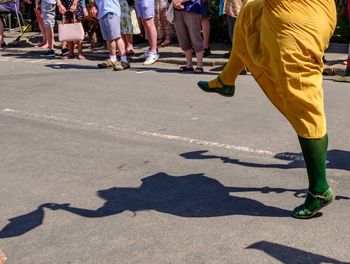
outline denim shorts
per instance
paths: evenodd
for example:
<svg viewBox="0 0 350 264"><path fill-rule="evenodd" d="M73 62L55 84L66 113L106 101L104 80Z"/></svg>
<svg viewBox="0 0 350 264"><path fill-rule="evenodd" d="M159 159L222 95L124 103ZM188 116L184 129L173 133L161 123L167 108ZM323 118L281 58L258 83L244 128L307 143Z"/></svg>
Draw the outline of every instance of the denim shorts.
<svg viewBox="0 0 350 264"><path fill-rule="evenodd" d="M50 27L54 27L55 23L56 8L56 4L47 3L46 1L42 1L41 6L41 10L44 24L46 28Z"/></svg>
<svg viewBox="0 0 350 264"><path fill-rule="evenodd" d="M100 27L103 39L106 40L112 40L117 39L121 37L120 17L120 16L117 15L113 13L108 13L99 19Z"/></svg>
<svg viewBox="0 0 350 264"><path fill-rule="evenodd" d="M155 1L153 0L136 0L135 3L135 5L137 16L142 18L145 19L153 18L155 15Z"/></svg>

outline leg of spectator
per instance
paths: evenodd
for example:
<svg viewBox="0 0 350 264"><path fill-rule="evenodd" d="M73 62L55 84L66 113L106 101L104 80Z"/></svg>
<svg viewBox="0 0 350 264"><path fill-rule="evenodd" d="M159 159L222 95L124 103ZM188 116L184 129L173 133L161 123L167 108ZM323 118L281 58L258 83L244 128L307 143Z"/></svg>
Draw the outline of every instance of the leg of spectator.
<svg viewBox="0 0 350 264"><path fill-rule="evenodd" d="M186 66L187 68L191 68L193 67L192 56L192 49L187 49L189 50L184 50L184 52L186 59Z"/></svg>
<svg viewBox="0 0 350 264"><path fill-rule="evenodd" d="M125 44L122 38L119 38L115 40L116 47L118 48L120 56L125 56L126 54Z"/></svg>
<svg viewBox="0 0 350 264"><path fill-rule="evenodd" d="M150 51L151 53L156 54L157 52L157 33L154 21L154 20L153 16L152 18L144 19L142 19L143 24L147 35L150 47Z"/></svg>
<svg viewBox="0 0 350 264"><path fill-rule="evenodd" d="M127 54L129 55L133 54L134 50L133 52L133 35L131 34L124 34L123 33L122 38L125 44L125 49Z"/></svg>
<svg viewBox="0 0 350 264"><path fill-rule="evenodd" d="M4 39L4 25L2 20L0 17L0 41L1 47L5 45L4 42L5 44Z"/></svg>
<svg viewBox="0 0 350 264"><path fill-rule="evenodd" d="M203 41L204 49L209 49L209 45L210 29L210 25L209 18L207 17L202 17L201 22L202 27Z"/></svg>
<svg viewBox="0 0 350 264"><path fill-rule="evenodd" d="M78 41L77 44L78 55L78 59L83 59L85 58L83 54L83 48L82 41Z"/></svg>
<svg viewBox="0 0 350 264"><path fill-rule="evenodd" d="M48 48L49 50L53 50L54 46L54 37L53 28L50 26L46 26L45 28L46 38L48 42Z"/></svg>
<svg viewBox="0 0 350 264"><path fill-rule="evenodd" d="M45 28L42 17L41 11L37 9L35 9L35 15L38 22L39 27L42 37L42 42L37 45L38 47L47 48L48 46L48 42L46 38L45 29Z"/></svg>

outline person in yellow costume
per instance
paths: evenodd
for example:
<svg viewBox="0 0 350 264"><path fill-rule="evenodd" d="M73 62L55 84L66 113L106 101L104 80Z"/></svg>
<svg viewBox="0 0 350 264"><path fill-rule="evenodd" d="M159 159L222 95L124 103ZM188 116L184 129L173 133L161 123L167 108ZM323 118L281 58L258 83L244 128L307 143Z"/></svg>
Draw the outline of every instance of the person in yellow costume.
<svg viewBox="0 0 350 264"><path fill-rule="evenodd" d="M224 96L233 96L235 91L235 80L245 65L269 99L273 104L287 119L292 125L298 136L307 169L309 184L309 190L304 203L293 210L292 215L297 218L311 218L322 208L334 201L335 195L328 183L326 176L326 159L328 143L322 85L322 72L323 66L322 57L332 35L336 24L336 9L334 0L311 0L307 1L299 0L247 0L238 16L234 30L234 41L229 60L223 70L218 77L208 82L204 81L197 82L199 86L203 91L217 93Z"/></svg>

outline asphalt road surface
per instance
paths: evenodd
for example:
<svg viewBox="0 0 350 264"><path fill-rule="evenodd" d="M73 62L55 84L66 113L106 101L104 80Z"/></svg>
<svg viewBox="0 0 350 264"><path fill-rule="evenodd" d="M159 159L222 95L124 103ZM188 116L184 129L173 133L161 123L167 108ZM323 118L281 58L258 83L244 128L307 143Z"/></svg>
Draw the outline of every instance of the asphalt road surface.
<svg viewBox="0 0 350 264"><path fill-rule="evenodd" d="M307 221L290 218L290 210L303 202L307 186L306 172L296 136L288 122L273 108L250 75L239 76L235 98L227 98L201 92L196 86L197 80L208 80L218 74L207 68L204 75L176 73L177 65L158 63L152 66L133 64L130 70L119 72L96 69L97 61L59 60L48 60L19 53L0 55L0 247L8 257L6 264L89 263L192 263L350 263L350 85L326 80L324 84L329 135L328 170L329 181L337 194L336 201L315 218Z"/></svg>

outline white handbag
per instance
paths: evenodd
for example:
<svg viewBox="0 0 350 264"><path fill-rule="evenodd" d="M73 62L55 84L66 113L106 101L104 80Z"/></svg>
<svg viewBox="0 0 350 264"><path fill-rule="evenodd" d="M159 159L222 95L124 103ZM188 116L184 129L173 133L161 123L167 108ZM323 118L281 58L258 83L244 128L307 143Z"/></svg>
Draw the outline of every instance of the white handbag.
<svg viewBox="0 0 350 264"><path fill-rule="evenodd" d="M76 22L68 24L64 24L64 18L63 16L62 23L58 25L58 32L59 40L62 41L78 41L83 40L85 35L83 27L81 22Z"/></svg>

